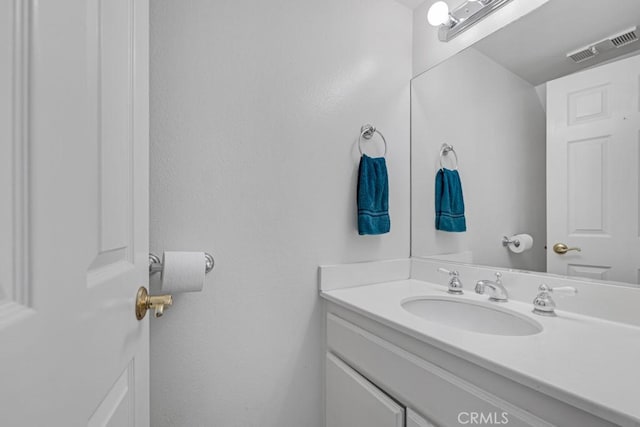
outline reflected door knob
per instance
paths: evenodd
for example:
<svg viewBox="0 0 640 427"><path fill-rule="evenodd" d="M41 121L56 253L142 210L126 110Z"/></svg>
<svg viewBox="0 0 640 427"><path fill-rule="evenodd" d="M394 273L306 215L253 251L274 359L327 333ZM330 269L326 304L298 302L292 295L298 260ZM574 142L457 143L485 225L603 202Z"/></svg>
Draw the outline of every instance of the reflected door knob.
<svg viewBox="0 0 640 427"><path fill-rule="evenodd" d="M561 255L565 254L569 251L576 251L581 252L581 248L579 247L568 247L566 244L562 243L556 243L553 247L554 252Z"/></svg>

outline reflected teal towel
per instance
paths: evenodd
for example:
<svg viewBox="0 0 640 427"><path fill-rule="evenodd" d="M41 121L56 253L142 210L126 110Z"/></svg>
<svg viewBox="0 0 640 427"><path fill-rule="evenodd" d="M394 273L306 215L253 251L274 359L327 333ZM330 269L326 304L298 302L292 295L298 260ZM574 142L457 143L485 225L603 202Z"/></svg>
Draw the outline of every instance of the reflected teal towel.
<svg viewBox="0 0 640 427"><path fill-rule="evenodd" d="M436 176L435 193L435 208L436 218L435 225L437 230L452 232L462 232L466 231L466 222L464 212L465 211L461 181L457 170L451 170L443 168L438 171Z"/></svg>
<svg viewBox="0 0 640 427"><path fill-rule="evenodd" d="M360 235L370 235L383 234L390 231L390 218L388 212L388 177L385 159L383 157L377 158L371 158L363 154L360 161L359 170L357 195L358 217L358 231Z"/></svg>

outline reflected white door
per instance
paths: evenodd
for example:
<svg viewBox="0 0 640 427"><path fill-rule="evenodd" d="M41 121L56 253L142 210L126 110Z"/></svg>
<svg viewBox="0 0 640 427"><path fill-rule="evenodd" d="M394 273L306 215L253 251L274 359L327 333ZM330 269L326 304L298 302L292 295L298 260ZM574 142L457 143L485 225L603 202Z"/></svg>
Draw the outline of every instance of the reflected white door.
<svg viewBox="0 0 640 427"><path fill-rule="evenodd" d="M149 395L148 318L139 323L133 314L136 289L148 281L148 0L1 0L0 5L0 263L0 424L4 426L149 426Z"/></svg>
<svg viewBox="0 0 640 427"><path fill-rule="evenodd" d="M635 56L549 82L547 89L547 267L549 272L614 281L638 283L640 267L639 167L640 121L640 56ZM582 252L570 251L563 255L555 253L552 247L557 243L563 243L570 247L580 247Z"/></svg>

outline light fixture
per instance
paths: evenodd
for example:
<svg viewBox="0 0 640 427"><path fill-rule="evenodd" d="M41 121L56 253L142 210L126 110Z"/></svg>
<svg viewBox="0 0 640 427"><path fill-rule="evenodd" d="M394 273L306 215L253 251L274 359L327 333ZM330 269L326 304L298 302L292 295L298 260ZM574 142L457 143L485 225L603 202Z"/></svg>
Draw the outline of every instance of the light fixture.
<svg viewBox="0 0 640 427"><path fill-rule="evenodd" d="M435 26L448 25L450 20L449 7L445 1L437 1L428 9L427 19L430 25Z"/></svg>
<svg viewBox="0 0 640 427"><path fill-rule="evenodd" d="M439 27L439 40L447 42L470 27L483 18L507 3L512 0L468 0L451 11L450 12L448 4L444 1L437 1L428 9L427 19L430 25Z"/></svg>

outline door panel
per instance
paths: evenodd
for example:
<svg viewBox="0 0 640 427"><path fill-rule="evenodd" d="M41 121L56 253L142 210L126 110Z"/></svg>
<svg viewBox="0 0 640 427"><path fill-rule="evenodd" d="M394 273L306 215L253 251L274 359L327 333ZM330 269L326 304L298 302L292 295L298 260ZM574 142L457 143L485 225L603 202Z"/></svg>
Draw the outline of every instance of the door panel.
<svg viewBox="0 0 640 427"><path fill-rule="evenodd" d="M0 2L0 94L10 98L0 97L0 143L1 164L0 197L9 202L0 206L0 374L0 410L3 425L18 426L56 425L67 426L106 425L149 425L148 350L148 318L138 323L133 312L137 288L148 283L148 0L61 0L54 2L13 0Z"/></svg>
<svg viewBox="0 0 640 427"><path fill-rule="evenodd" d="M135 399L134 395L135 385L135 378L133 370L133 364L130 364L122 374L116 381L91 417L88 422L88 427L126 427L135 425L135 415L134 411Z"/></svg>
<svg viewBox="0 0 640 427"><path fill-rule="evenodd" d="M27 154L25 120L28 106L26 89L27 85L25 73L27 59L23 48L28 41L22 20L22 11L25 6L20 2L2 1L0 5L0 197L2 201L0 205L0 327L17 316L22 316L28 313L29 299L28 262L28 197Z"/></svg>
<svg viewBox="0 0 640 427"><path fill-rule="evenodd" d="M133 106L134 72L132 59L134 36L132 23L134 19L131 0L93 0L88 3L89 45L93 47L88 70L92 111L91 115L95 121L93 137L98 145L94 165L98 180L96 229L97 237L96 253L89 270L89 286L94 286L106 280L113 275L117 276L131 270L134 264L134 245L133 227L134 215L132 198L135 190L133 186L132 160L134 146L133 123Z"/></svg>
<svg viewBox="0 0 640 427"><path fill-rule="evenodd" d="M573 74L548 83L547 88L547 248L547 260L548 272L622 282L638 283L638 270L640 266L640 221L638 205L640 192L640 110L640 55ZM555 253L552 248L555 243L564 243L571 247L580 247L582 252L572 251L562 255Z"/></svg>
<svg viewBox="0 0 640 427"><path fill-rule="evenodd" d="M607 226L608 210L606 190L608 186L607 179L607 152L609 140L606 136L577 141L569 141L568 146L567 184L568 190L569 235L574 237L583 233L607 235Z"/></svg>
<svg viewBox="0 0 640 427"><path fill-rule="evenodd" d="M597 87L581 89L568 95L569 117L568 125L572 126L578 124L605 119L610 117L609 93L611 87L609 82Z"/></svg>
<svg viewBox="0 0 640 427"><path fill-rule="evenodd" d="M100 173L100 253L119 251L120 255L119 259L130 261L131 233L132 212L131 207L132 184L131 167L131 153L133 141L132 128L132 110L133 98L132 93L133 65L131 59L133 48L133 30L131 23L134 17L131 0L98 0L95 19L91 19L99 26L92 33L96 34L97 67L98 73L96 81L99 82L96 102L98 122L98 137L99 150L98 169Z"/></svg>
<svg viewBox="0 0 640 427"><path fill-rule="evenodd" d="M567 270L570 276L584 277L593 279L598 280L607 280L610 267L603 266L587 265L580 265L568 263L567 266Z"/></svg>

